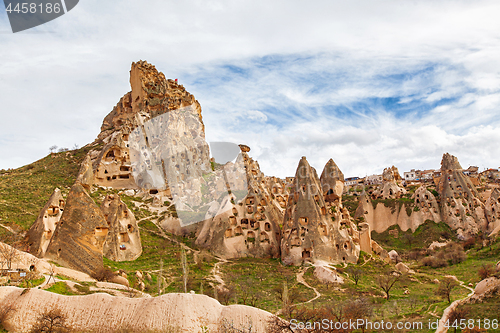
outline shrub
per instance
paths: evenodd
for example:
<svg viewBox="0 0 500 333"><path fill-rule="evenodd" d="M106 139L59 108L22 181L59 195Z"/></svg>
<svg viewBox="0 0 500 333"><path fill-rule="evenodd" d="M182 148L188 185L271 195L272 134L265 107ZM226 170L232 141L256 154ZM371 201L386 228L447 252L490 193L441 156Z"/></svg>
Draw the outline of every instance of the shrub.
<svg viewBox="0 0 500 333"><path fill-rule="evenodd" d="M93 274L92 275L93 278L99 281L110 281L115 275L111 269L107 267L103 267Z"/></svg>
<svg viewBox="0 0 500 333"><path fill-rule="evenodd" d="M429 266L433 268L437 268L449 266L446 260L433 256L429 256L427 257L426 257L421 260L421 264L424 266Z"/></svg>
<svg viewBox="0 0 500 333"><path fill-rule="evenodd" d="M478 274L481 279L485 279L491 276L495 273L495 266L491 264L484 264L479 268L478 273Z"/></svg>

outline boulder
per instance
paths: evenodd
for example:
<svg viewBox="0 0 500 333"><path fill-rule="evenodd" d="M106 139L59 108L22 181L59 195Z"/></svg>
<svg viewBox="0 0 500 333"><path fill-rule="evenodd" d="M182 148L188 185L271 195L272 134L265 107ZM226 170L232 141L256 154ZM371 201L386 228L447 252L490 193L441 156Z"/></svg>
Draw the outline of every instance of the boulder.
<svg viewBox="0 0 500 333"><path fill-rule="evenodd" d="M325 266L316 266L314 270L314 276L322 283L326 284L330 284L335 283L342 284L345 282L344 281L343 277L339 276L336 271L333 270Z"/></svg>
<svg viewBox="0 0 500 333"><path fill-rule="evenodd" d="M119 284L124 286L129 287L129 283L128 279L120 275L114 275L110 280L110 282Z"/></svg>
<svg viewBox="0 0 500 333"><path fill-rule="evenodd" d="M392 250L388 252L388 255L391 260L391 261L396 262L399 260L399 254L394 250Z"/></svg>
<svg viewBox="0 0 500 333"><path fill-rule="evenodd" d="M409 267L405 264L401 262L400 262L395 265L395 266L397 270L403 273L409 273L411 271Z"/></svg>

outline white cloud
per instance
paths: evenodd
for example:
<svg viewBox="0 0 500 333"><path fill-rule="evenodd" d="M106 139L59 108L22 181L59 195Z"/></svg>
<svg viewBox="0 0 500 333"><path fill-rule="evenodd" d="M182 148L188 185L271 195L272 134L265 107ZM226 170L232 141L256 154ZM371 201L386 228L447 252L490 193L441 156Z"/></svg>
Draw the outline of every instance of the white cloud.
<svg viewBox="0 0 500 333"><path fill-rule="evenodd" d="M282 176L293 174L299 158L305 154L319 171L331 156L347 175L371 174L395 163L400 169L438 167L442 152L456 153L462 163L500 166L498 142L500 91L500 22L497 17L500 7L498 1L435 1L431 2L371 1L321 1L309 2L284 0L268 1L160 1L136 2L125 0L119 3L85 0L66 15L36 29L37 33L10 34L5 14L0 13L0 115L0 168L16 167L44 156L53 143L63 147L81 146L96 138L103 118L129 89L128 72L132 61L146 59L171 78L178 77L202 104L208 140L248 143L265 172ZM391 105L377 104L386 99L394 99ZM239 74L227 66L239 67Z"/></svg>

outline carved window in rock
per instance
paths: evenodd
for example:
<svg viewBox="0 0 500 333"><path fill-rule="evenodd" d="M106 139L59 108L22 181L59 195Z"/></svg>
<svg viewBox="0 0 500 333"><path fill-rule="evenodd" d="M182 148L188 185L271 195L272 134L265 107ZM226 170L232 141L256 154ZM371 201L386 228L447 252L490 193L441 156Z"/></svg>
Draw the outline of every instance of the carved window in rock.
<svg viewBox="0 0 500 333"><path fill-rule="evenodd" d="M158 190L156 189L151 189L150 188L149 193L155 195L153 194L158 194Z"/></svg>
<svg viewBox="0 0 500 333"><path fill-rule="evenodd" d="M261 232L260 235L260 240L261 242L265 242L269 243L269 235L265 232Z"/></svg>
<svg viewBox="0 0 500 333"><path fill-rule="evenodd" d="M299 223L303 225L307 225L308 223L308 218L306 217L300 217L299 219Z"/></svg>
<svg viewBox="0 0 500 333"><path fill-rule="evenodd" d="M260 222L258 222L254 220L250 220L250 227L253 229L259 229L260 227Z"/></svg>
<svg viewBox="0 0 500 333"><path fill-rule="evenodd" d="M232 209L233 215L237 215L238 212L236 208L234 206Z"/></svg>
<svg viewBox="0 0 500 333"><path fill-rule="evenodd" d="M235 216L231 216L229 217L230 225L233 225L231 226L237 225L237 221Z"/></svg>
<svg viewBox="0 0 500 333"><path fill-rule="evenodd" d="M226 230L225 233L225 237L228 238L232 237L233 235L233 230L230 228Z"/></svg>
<svg viewBox="0 0 500 333"><path fill-rule="evenodd" d="M122 243L126 243L130 241L130 239L128 233L120 233L119 236L119 242Z"/></svg>
<svg viewBox="0 0 500 333"><path fill-rule="evenodd" d="M47 213L50 216L56 216L59 212L59 207L52 206L48 208Z"/></svg>
<svg viewBox="0 0 500 333"><path fill-rule="evenodd" d="M253 206L247 206L247 212L248 214L252 214L253 212Z"/></svg>
<svg viewBox="0 0 500 333"><path fill-rule="evenodd" d="M242 228L241 226L237 226L235 229L235 236L238 236L242 234L243 233Z"/></svg>
<svg viewBox="0 0 500 333"><path fill-rule="evenodd" d="M247 240L250 241L254 241L255 239L255 233L252 231L248 231L247 234Z"/></svg>
<svg viewBox="0 0 500 333"><path fill-rule="evenodd" d="M293 237L291 240L291 246L299 246L301 245L301 241L299 237Z"/></svg>
<svg viewBox="0 0 500 333"><path fill-rule="evenodd" d="M264 198L262 198L260 202L262 206L266 206L267 204L266 199Z"/></svg>
<svg viewBox="0 0 500 333"><path fill-rule="evenodd" d="M134 227L130 224L128 224L127 227L127 229L129 233L133 233L134 231Z"/></svg>
<svg viewBox="0 0 500 333"><path fill-rule="evenodd" d="M264 226L265 231L271 231L271 224L268 222L266 222Z"/></svg>
<svg viewBox="0 0 500 333"><path fill-rule="evenodd" d="M108 232L108 228L98 227L96 229L95 227L94 235L97 237L106 237L106 236Z"/></svg>
<svg viewBox="0 0 500 333"><path fill-rule="evenodd" d="M319 232L321 236L326 236L328 235L327 226L323 223L319 225Z"/></svg>
<svg viewBox="0 0 500 333"><path fill-rule="evenodd" d="M308 250L304 249L302 252L302 258L305 259L310 258L311 256L311 252Z"/></svg>
<svg viewBox="0 0 500 333"><path fill-rule="evenodd" d="M241 227L244 229L248 229L248 219L244 218L246 219L241 219Z"/></svg>
<svg viewBox="0 0 500 333"><path fill-rule="evenodd" d="M322 215L326 215L326 208L325 207L321 207L321 213Z"/></svg>

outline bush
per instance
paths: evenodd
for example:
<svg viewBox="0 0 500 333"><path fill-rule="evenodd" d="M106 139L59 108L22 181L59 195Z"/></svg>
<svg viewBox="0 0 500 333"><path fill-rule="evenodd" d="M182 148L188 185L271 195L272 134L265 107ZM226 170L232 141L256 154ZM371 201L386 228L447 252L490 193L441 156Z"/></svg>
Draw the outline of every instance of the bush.
<svg viewBox="0 0 500 333"><path fill-rule="evenodd" d="M99 269L96 273L92 274L92 277L97 280L100 281L110 281L115 275L111 269L107 267L102 267L104 268Z"/></svg>
<svg viewBox="0 0 500 333"><path fill-rule="evenodd" d="M479 268L478 273L478 274L481 279L485 279L491 276L495 273L495 266L491 264L484 264Z"/></svg>
<svg viewBox="0 0 500 333"><path fill-rule="evenodd" d="M433 268L437 268L449 266L446 260L433 256L429 256L427 257L426 257L421 260L421 264L424 266L429 266Z"/></svg>

